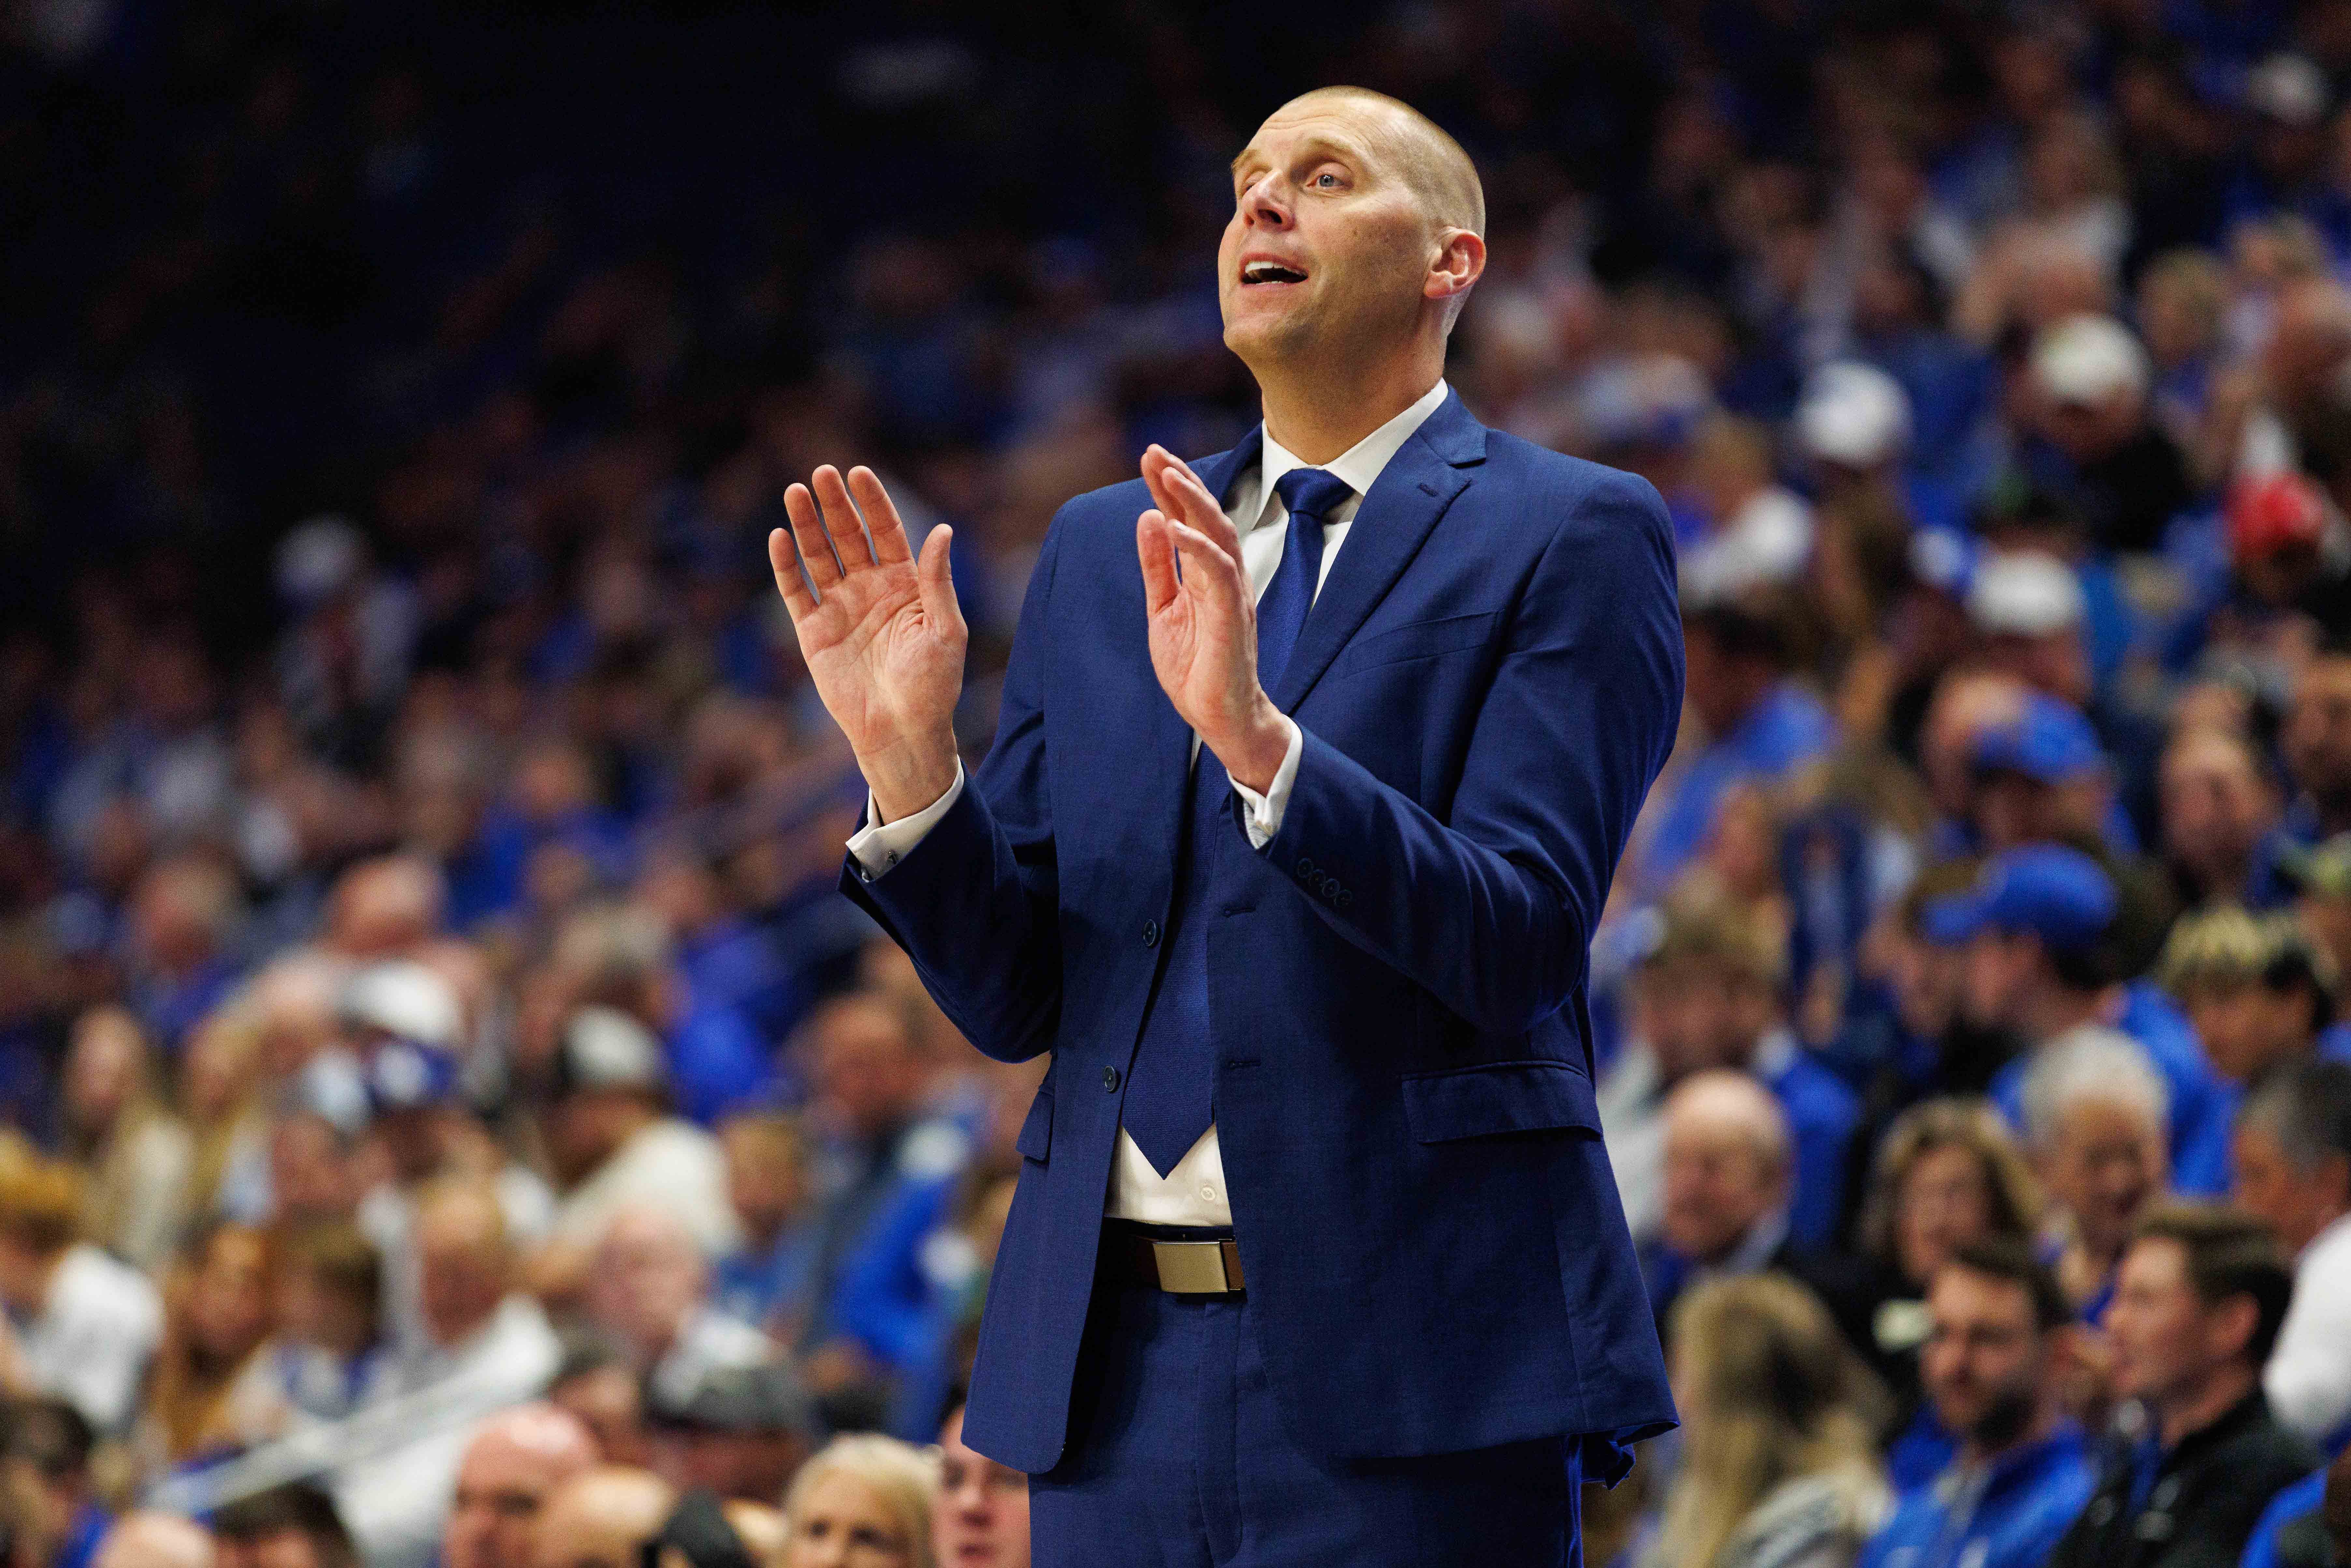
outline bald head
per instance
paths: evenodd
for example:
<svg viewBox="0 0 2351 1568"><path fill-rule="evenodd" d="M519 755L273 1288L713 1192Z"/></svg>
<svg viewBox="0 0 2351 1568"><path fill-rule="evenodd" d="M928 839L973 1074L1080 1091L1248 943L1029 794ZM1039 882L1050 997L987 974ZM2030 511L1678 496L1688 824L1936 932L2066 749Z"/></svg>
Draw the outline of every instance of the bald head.
<svg viewBox="0 0 2351 1568"><path fill-rule="evenodd" d="M1395 166L1418 197L1432 224L1485 235L1486 208L1482 184L1472 159L1454 137L1408 103L1372 89L1343 85L1314 89L1290 100L1268 120L1269 124L1295 110L1333 108L1345 110L1377 152Z"/></svg>
<svg viewBox="0 0 2351 1568"><path fill-rule="evenodd" d="M556 1490L548 1500L533 1531L532 1568L636 1568L643 1543L659 1531L675 1503L675 1490L651 1471L624 1467L600 1467L580 1474Z"/></svg>
<svg viewBox="0 0 2351 1568"><path fill-rule="evenodd" d="M107 1531L93 1560L93 1568L213 1568L215 1550L210 1533L183 1516L144 1510L123 1516Z"/></svg>
<svg viewBox="0 0 2351 1568"><path fill-rule="evenodd" d="M600 1458L594 1439L579 1418L551 1404L533 1403L497 1414L482 1422L465 1452L458 1473L452 1509L444 1531L443 1556L445 1568L511 1568L529 1563L535 1527L549 1498L565 1483L592 1469Z"/></svg>
<svg viewBox="0 0 2351 1568"><path fill-rule="evenodd" d="M1666 1191L1664 1228L1667 1243L1683 1257L1708 1263L1719 1262L1787 1201L1791 1169L1791 1139L1784 1113L1771 1093L1746 1072L1712 1071L1693 1074L1672 1091L1664 1106Z"/></svg>

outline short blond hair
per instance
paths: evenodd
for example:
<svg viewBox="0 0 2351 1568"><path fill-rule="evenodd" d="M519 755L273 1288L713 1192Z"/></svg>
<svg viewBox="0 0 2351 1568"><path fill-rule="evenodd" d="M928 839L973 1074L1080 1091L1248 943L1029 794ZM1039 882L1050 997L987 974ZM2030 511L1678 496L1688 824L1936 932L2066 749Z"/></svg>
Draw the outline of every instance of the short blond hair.
<svg viewBox="0 0 2351 1568"><path fill-rule="evenodd" d="M906 1537L911 1568L934 1568L930 1520L931 1505L938 1487L938 1466L935 1453L883 1435L866 1433L836 1437L799 1469L782 1498L788 1540L796 1540L803 1509L818 1484L835 1472L846 1474L870 1489Z"/></svg>

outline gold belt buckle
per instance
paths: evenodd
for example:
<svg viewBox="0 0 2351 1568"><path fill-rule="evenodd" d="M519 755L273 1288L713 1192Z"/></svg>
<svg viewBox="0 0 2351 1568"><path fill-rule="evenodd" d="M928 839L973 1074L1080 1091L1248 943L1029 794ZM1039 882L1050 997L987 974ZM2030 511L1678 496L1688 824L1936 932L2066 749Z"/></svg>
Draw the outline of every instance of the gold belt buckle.
<svg viewBox="0 0 2351 1568"><path fill-rule="evenodd" d="M1240 1288L1237 1256L1229 1260L1232 1266L1228 1269L1228 1249L1233 1244L1221 1241L1155 1241L1151 1242L1161 1290L1176 1294L1224 1294Z"/></svg>

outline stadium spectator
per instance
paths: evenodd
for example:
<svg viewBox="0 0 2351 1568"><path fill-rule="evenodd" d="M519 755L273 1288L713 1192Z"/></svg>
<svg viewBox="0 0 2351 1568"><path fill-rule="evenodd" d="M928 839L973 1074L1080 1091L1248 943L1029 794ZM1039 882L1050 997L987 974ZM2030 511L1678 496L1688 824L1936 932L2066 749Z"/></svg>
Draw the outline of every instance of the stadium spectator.
<svg viewBox="0 0 2351 1568"><path fill-rule="evenodd" d="M99 1434L120 1435L137 1416L141 1385L163 1333L162 1297L148 1278L78 1237L82 1209L81 1189L73 1167L12 1152L0 1157L0 1299L10 1318L0 1343L0 1387L16 1398L44 1393L68 1399Z"/></svg>
<svg viewBox="0 0 2351 1568"><path fill-rule="evenodd" d="M1669 1354L1686 1430L1680 1465L1664 1504L1658 1533L1641 1561L1656 1567L1691 1562L1741 1568L1787 1561L1847 1565L1882 1523L1890 1503L1874 1453L1880 1394L1814 1298L1787 1278L1762 1276L1712 1281L1697 1288L1674 1309Z"/></svg>
<svg viewBox="0 0 2351 1568"><path fill-rule="evenodd" d="M235 1501L213 1514L211 1527L216 1545L216 1562L224 1568L358 1568L360 1559L329 1494L315 1487L296 1482Z"/></svg>
<svg viewBox="0 0 2351 1568"><path fill-rule="evenodd" d="M355 1225L329 1223L295 1229L277 1245L275 1274L269 1285L275 1333L249 1361L230 1402L256 1415L256 1428L275 1431L304 1416L330 1421L349 1415L373 1385L390 1352L382 1329L382 1270L380 1254Z"/></svg>
<svg viewBox="0 0 2351 1568"><path fill-rule="evenodd" d="M2269 1073L2306 1055L2333 1018L2337 981L2331 958L2320 951L2291 917L2253 918L2235 906L2223 906L2179 921L2166 944L2158 973L2162 982L2187 1012L2210 1064L2220 1076L2238 1087L2257 1085Z"/></svg>
<svg viewBox="0 0 2351 1568"><path fill-rule="evenodd" d="M2089 855L2059 844L2029 844L1995 856L1986 863L1973 892L1930 904L1926 915L1928 934L1940 943L1966 946L1963 1004L1980 1023L2011 1030L2026 1050L1994 1078L1991 1094L2014 1125L2022 1125L2022 1088L2033 1061L2050 1049L2085 1035L2116 1033L2103 1019L2113 1004L2108 934L2117 909L2114 883ZM2182 1192L2212 1192L2225 1186L2226 1107L2192 1040L2161 1034L2137 1040L2166 1078L2171 1183Z"/></svg>
<svg viewBox="0 0 2351 1568"><path fill-rule="evenodd" d="M674 1489L650 1471L606 1464L587 1469L557 1486L543 1500L533 1532L530 1562L536 1568L625 1568L641 1562L643 1550L661 1531L677 1500Z"/></svg>
<svg viewBox="0 0 2351 1568"><path fill-rule="evenodd" d="M972 1564L976 1568L1030 1568L1028 1477L969 1448L962 1440L963 1408L958 1405L948 1416L939 1436L939 1469L937 1493L932 1506L933 1557L941 1564Z"/></svg>
<svg viewBox="0 0 2351 1568"><path fill-rule="evenodd" d="M708 1299L709 1267L682 1221L666 1207L637 1203L614 1212L593 1254L585 1305L593 1322L632 1354L657 1407L681 1404L716 1370L752 1368L772 1359L777 1347L758 1328L716 1311Z"/></svg>
<svg viewBox="0 0 2351 1568"><path fill-rule="evenodd" d="M2338 980L2337 1014L2317 1042L2323 1052L2339 1059L2351 1059L2351 986L2342 983L2351 970L2351 834L2339 835L2313 849L2283 851L2280 857L2282 874L2298 892L2294 915L2317 946L2329 956Z"/></svg>
<svg viewBox="0 0 2351 1568"><path fill-rule="evenodd" d="M1959 1250L1996 1238L2029 1243L2041 1224L2041 1189L1996 1112L1986 1102L1943 1099L1921 1102L1898 1116L1881 1145L1857 1232L1863 1254L1873 1268L1868 1341L1860 1347L1895 1398L1895 1426L1886 1448L1888 1479L1904 1492L1938 1472L1952 1458L1954 1439L1930 1406L1921 1401L1919 1354L1932 1324L1924 1297L1939 1270Z"/></svg>
<svg viewBox="0 0 2351 1568"><path fill-rule="evenodd" d="M1842 1213L1846 1147L1859 1118L1859 1103L1851 1089L1797 1040L1782 1015L1781 993L1786 982L1786 942L1769 914L1694 888L1667 900L1656 944L1643 960L1635 982L1636 1043L1616 1061L1598 1092L1613 1159L1636 1239L1646 1239L1656 1227L1664 1107L1672 1091L1691 1073L1716 1068L1750 1071L1779 1098L1793 1140L1794 1186L1789 1200L1789 1230L1806 1246L1827 1243Z"/></svg>
<svg viewBox="0 0 2351 1568"><path fill-rule="evenodd" d="M183 1516L156 1511L142 1511L124 1515L106 1532L94 1560L95 1568L214 1568L217 1555L211 1533Z"/></svg>
<svg viewBox="0 0 2351 1568"><path fill-rule="evenodd" d="M99 1498L92 1470L93 1433L78 1410L62 1399L44 1398L16 1402L0 1416L0 1517L5 1517L11 1562L31 1568L89 1568L112 1518Z"/></svg>
<svg viewBox="0 0 2351 1568"><path fill-rule="evenodd" d="M580 1420L594 1437L599 1453L609 1463L634 1468L650 1468L653 1453L647 1422L643 1385L626 1350L601 1334L572 1332L563 1336L561 1358L548 1390L548 1401Z"/></svg>
<svg viewBox="0 0 2351 1568"><path fill-rule="evenodd" d="M651 1407L656 1470L680 1489L701 1489L725 1499L771 1504L781 1498L789 1480L815 1448L819 1434L814 1404L787 1366L768 1361L748 1366L711 1368L678 1398L656 1391Z"/></svg>
<svg viewBox="0 0 2351 1568"><path fill-rule="evenodd" d="M728 1196L743 1236L741 1245L714 1264L713 1301L722 1312L791 1341L809 1311L815 1244L815 1197L811 1151L797 1120L775 1112L732 1116L718 1128L726 1165Z"/></svg>
<svg viewBox="0 0 2351 1568"><path fill-rule="evenodd" d="M2096 1476L2085 1437L2065 1414L2059 1397L2064 1340L2073 1331L2074 1312L2053 1276L2020 1239L2004 1236L1962 1245L1935 1270L1926 1302L1930 1327L1921 1353L1923 1382L1940 1425L1960 1436L1950 1470L1907 1493L1861 1560L1869 1568L1902 1563L1907 1568L2037 1568L2087 1501Z"/></svg>
<svg viewBox="0 0 2351 1568"><path fill-rule="evenodd" d="M1749 1075L1718 1069L1685 1078L1667 1099L1665 1114L1665 1203L1658 1240L1642 1253L1645 1277L1660 1323L1668 1322L1681 1295L1708 1279L1775 1270L1801 1278L1823 1298L1855 1346L1871 1344L1870 1296L1866 1274L1842 1257L1804 1248L1792 1238L1787 1222L1793 1159L1786 1119L1774 1097Z"/></svg>
<svg viewBox="0 0 2351 1568"><path fill-rule="evenodd" d="M2351 1437L2351 1065L2307 1061L2279 1071L2253 1091L2238 1116L2234 1202L2267 1224L2294 1260L2294 1294L2263 1373L2263 1385L2278 1419L2334 1454Z"/></svg>
<svg viewBox="0 0 2351 1568"><path fill-rule="evenodd" d="M2053 1568L2139 1561L2172 1568L2235 1563L2271 1498L2314 1467L2316 1451L2272 1416L2261 1387L2261 1368L2274 1343L2293 1285L2283 1252L2257 1220L2212 1206L2180 1205L2154 1210L2139 1221L2125 1258L2106 1328L2114 1344L2117 1388L2144 1410L2145 1425L2111 1445L2092 1500L2048 1559Z"/></svg>
<svg viewBox="0 0 2351 1568"><path fill-rule="evenodd" d="M2309 844L2351 830L2351 653L2335 652L2316 656L2301 672L2279 740L2288 770L2300 793L2290 809L2285 830L2297 840Z"/></svg>
<svg viewBox="0 0 2351 1568"><path fill-rule="evenodd" d="M596 1465L599 1450L587 1428L562 1410L544 1404L526 1404L489 1417L475 1431L460 1463L440 1552L444 1568L502 1568L531 1563L534 1533L549 1499L560 1486Z"/></svg>
<svg viewBox="0 0 2351 1568"><path fill-rule="evenodd" d="M264 1396L252 1375L270 1325L269 1291L274 1261L268 1235L251 1228L233 1224L215 1227L191 1249L190 1264L171 1304L146 1411L153 1430L147 1439L172 1464L242 1448L282 1423L283 1410Z"/></svg>
<svg viewBox="0 0 2351 1568"><path fill-rule="evenodd" d="M84 1194L83 1233L125 1261L152 1275L176 1249L188 1209L194 1146L185 1125L162 1104L144 1030L127 1009L110 1006L92 1009L76 1020L61 1083L67 1153L89 1170Z"/></svg>
<svg viewBox="0 0 2351 1568"><path fill-rule="evenodd" d="M664 1112L665 1079L658 1040L635 1019L606 1006L579 1009L563 1026L554 1061L553 1098L545 1116L549 1153L561 1189L551 1227L555 1243L585 1257L620 1209L632 1204L656 1204L677 1216L705 1256L724 1255L737 1240L737 1222L726 1200L723 1156L708 1133Z"/></svg>
<svg viewBox="0 0 2351 1568"><path fill-rule="evenodd" d="M2142 1211L2166 1191L2165 1085L2133 1041L2106 1030L2082 1034L2036 1060L2022 1086L2027 1142L2059 1219L2053 1262L2063 1288L2087 1323L2101 1324L2113 1293L2116 1271Z"/></svg>
<svg viewBox="0 0 2351 1568"><path fill-rule="evenodd" d="M922 1450L887 1437L862 1435L837 1437L800 1468L784 1499L788 1543L780 1568L816 1568L854 1553L865 1554L877 1568L933 1568L931 1511L938 1484L937 1461Z"/></svg>
<svg viewBox="0 0 2351 1568"><path fill-rule="evenodd" d="M2276 785L2258 754L2241 733L2217 726L2200 725L2180 728L2165 748L2159 768L2159 815L2163 831L2162 847L2176 894L2185 908L2239 904L2259 911L2275 907L2286 898L2273 861L2275 833L2283 810Z"/></svg>

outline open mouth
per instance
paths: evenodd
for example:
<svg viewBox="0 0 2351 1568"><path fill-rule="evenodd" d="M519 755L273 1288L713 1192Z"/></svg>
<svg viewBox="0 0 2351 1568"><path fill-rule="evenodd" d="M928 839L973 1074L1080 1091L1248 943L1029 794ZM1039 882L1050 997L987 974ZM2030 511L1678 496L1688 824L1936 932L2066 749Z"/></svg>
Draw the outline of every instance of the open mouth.
<svg viewBox="0 0 2351 1568"><path fill-rule="evenodd" d="M1241 281L1244 287L1300 283L1304 281L1306 275L1302 272L1271 261L1253 261L1245 265L1241 271Z"/></svg>

